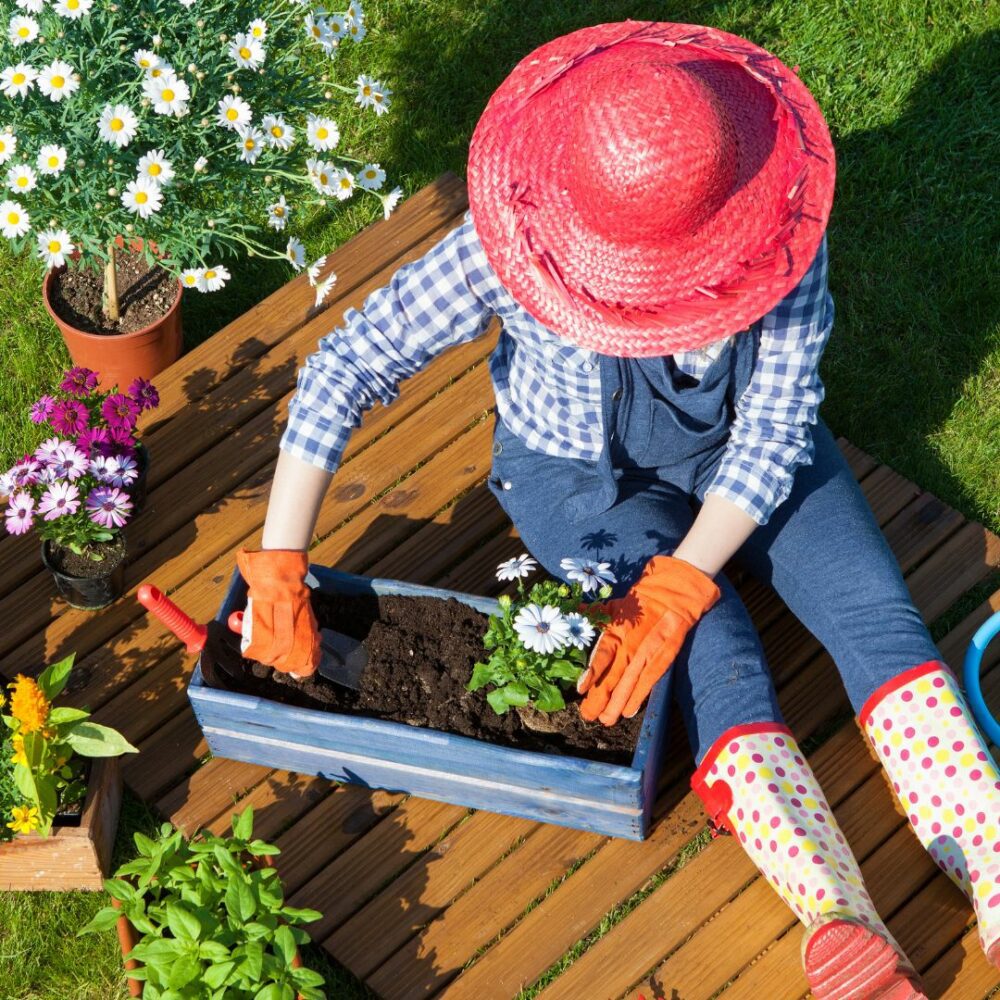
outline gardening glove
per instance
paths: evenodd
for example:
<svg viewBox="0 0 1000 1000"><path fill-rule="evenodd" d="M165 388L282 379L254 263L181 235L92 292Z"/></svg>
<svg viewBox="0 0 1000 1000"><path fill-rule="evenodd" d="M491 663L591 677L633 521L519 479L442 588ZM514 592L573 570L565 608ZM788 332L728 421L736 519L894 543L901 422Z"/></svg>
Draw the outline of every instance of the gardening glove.
<svg viewBox="0 0 1000 1000"><path fill-rule="evenodd" d="M586 695L579 710L587 721L598 719L607 726L614 725L623 716L630 718L636 714L657 681L663 676L678 654L687 634L719 598L721 592L713 580L691 564L671 556L657 555L650 560L639 579L624 597L605 604L613 619L603 631L592 653L588 667L578 682L578 690Z"/></svg>
<svg viewBox="0 0 1000 1000"><path fill-rule="evenodd" d="M243 621L242 651L245 656L297 677L311 676L316 670L322 657L317 623L310 602L310 591L304 581L308 568L307 553L297 550L273 550L251 551L240 549L237 554L238 567L249 587L248 599Z"/></svg>

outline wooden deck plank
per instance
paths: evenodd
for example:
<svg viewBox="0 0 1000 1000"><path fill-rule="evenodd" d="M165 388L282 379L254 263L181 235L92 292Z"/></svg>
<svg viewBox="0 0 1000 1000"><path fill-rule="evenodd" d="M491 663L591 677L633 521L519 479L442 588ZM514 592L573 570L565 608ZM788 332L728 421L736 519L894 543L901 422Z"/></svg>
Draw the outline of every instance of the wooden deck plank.
<svg viewBox="0 0 1000 1000"><path fill-rule="evenodd" d="M185 775L195 769L208 752L208 747L192 712L188 710L172 718L147 739L137 744L140 754L126 758L123 767L123 776L126 784L132 792L144 801L153 801L172 787Z"/></svg>

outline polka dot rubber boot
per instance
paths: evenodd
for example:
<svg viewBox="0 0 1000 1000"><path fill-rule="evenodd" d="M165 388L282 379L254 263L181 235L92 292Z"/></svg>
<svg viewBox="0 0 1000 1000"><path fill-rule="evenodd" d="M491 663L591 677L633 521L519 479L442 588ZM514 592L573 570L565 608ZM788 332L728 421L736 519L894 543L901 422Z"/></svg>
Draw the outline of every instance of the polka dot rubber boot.
<svg viewBox="0 0 1000 1000"><path fill-rule="evenodd" d="M972 901L978 921L980 941L991 962L1000 967L1000 772L975 724L956 678L943 663L933 660L905 672L877 690L867 701L859 718L920 841L940 867Z"/></svg>
<svg viewBox="0 0 1000 1000"><path fill-rule="evenodd" d="M863 883L861 872L811 769L787 727L777 723L758 723L731 728L714 744L692 777L692 787L704 802L715 830L724 829L738 837L755 865L809 930L803 950L803 963L812 993L819 1000L907 1000L922 997L910 980L914 971L880 918Z"/></svg>

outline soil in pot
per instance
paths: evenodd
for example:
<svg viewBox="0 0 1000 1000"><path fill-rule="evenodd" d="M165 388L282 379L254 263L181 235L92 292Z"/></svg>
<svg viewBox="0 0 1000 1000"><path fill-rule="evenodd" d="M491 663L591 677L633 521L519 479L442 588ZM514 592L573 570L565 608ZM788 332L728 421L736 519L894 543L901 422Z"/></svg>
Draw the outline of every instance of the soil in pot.
<svg viewBox="0 0 1000 1000"><path fill-rule="evenodd" d="M171 307L180 291L176 278L160 266L149 266L141 253L128 253L120 250L115 254L120 316L118 322L109 322L103 311L104 270L72 266L53 276L50 294L51 307L61 319L79 330L89 333L111 335L125 334L140 330L161 319Z"/></svg>
<svg viewBox="0 0 1000 1000"><path fill-rule="evenodd" d="M67 548L51 544L49 558L54 568L65 575L85 579L97 579L108 575L124 561L126 554L125 540L121 535L116 535L114 539L102 545L104 556L102 560L96 561L85 555L80 555Z"/></svg>
<svg viewBox="0 0 1000 1000"><path fill-rule="evenodd" d="M315 594L312 600L319 624L362 640L370 657L357 692L335 685L317 675L301 682L239 656L239 637L221 630L218 634L228 663L242 664L242 682L224 684L230 689L294 706L385 719L467 736L518 749L569 755L624 765L631 763L642 722L642 713L611 728L582 720L578 710L580 695L566 691L567 709L547 715L536 712L495 714L486 699L486 690L471 692L464 689L476 661L484 657L482 637L487 627L487 616L455 600L421 597ZM209 660L206 675L214 674ZM203 663L211 652L206 646Z"/></svg>

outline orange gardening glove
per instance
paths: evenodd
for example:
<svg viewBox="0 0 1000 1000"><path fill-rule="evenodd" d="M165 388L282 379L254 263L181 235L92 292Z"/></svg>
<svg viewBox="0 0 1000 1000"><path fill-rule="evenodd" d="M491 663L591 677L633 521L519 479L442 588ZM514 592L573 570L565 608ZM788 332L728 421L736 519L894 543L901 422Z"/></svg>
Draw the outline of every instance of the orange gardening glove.
<svg viewBox="0 0 1000 1000"><path fill-rule="evenodd" d="M320 641L317 624L310 602L310 591L304 581L308 568L307 553L296 550L273 550L251 551L240 549L237 554L238 567L249 587L248 599L243 621L242 651L245 656L297 677L305 677L315 673L321 658Z"/></svg>
<svg viewBox="0 0 1000 1000"><path fill-rule="evenodd" d="M713 580L691 564L671 556L657 555L650 560L639 579L624 597L605 604L613 619L603 631L592 653L587 671L580 678L577 689L586 696L580 707L581 716L588 721L598 719L605 725L612 726L623 716L630 718L636 714L655 684L665 673L677 656L688 633L719 598L721 592Z"/></svg>

